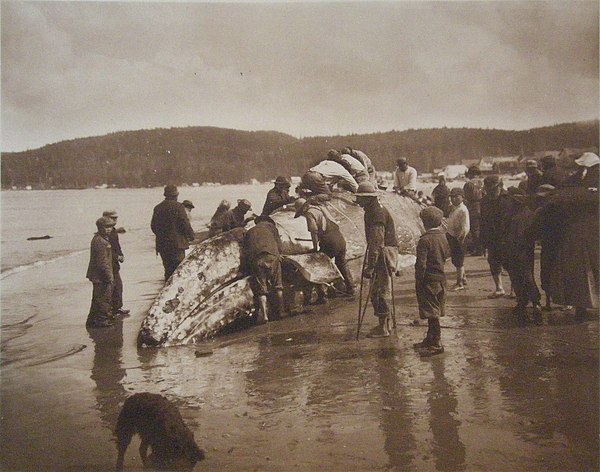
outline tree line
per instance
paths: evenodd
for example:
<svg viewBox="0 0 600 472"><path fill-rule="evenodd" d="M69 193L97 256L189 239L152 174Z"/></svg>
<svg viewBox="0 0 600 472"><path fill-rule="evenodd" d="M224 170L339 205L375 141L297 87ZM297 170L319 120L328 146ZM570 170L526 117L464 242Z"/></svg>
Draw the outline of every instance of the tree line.
<svg viewBox="0 0 600 472"><path fill-rule="evenodd" d="M126 131L100 136L68 140L21 152L1 153L1 188L86 188L105 184L118 187L155 187L167 183L184 184L214 182L226 184L246 183L253 179L266 182L278 175L301 175L332 148L339 149L349 146L366 152L378 170L393 170L397 157L404 156L420 172L428 172L465 159L476 159L486 156L530 155L535 152L576 148L599 147L599 122L593 121L569 123L521 131L463 128L414 129L376 133L298 138L282 133L270 131L253 132L211 127L195 127Z"/></svg>

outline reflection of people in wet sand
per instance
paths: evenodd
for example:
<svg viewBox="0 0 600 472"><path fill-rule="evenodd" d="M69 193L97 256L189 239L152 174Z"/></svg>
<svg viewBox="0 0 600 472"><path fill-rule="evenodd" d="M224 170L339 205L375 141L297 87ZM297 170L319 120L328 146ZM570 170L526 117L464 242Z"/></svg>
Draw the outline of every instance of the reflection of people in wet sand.
<svg viewBox="0 0 600 472"><path fill-rule="evenodd" d="M123 326L122 320L118 319L115 323L114 328L110 330L88 330L88 334L94 345L94 355L90 378L94 381L96 387L94 391L96 398L96 405L105 427L112 432L122 403L128 395L123 385L123 380L126 375L126 371L122 366ZM107 462L112 462L112 458L107 458Z"/></svg>

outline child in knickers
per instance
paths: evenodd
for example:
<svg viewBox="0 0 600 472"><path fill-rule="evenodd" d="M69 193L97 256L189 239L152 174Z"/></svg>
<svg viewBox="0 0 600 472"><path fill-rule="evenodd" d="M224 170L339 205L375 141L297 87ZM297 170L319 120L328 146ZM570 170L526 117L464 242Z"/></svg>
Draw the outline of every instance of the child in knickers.
<svg viewBox="0 0 600 472"><path fill-rule="evenodd" d="M422 342L414 344L422 356L430 356L442 353L444 349L441 343L441 330L439 317L444 316L446 289L446 279L444 271L445 260L450 256L450 250L444 230L440 227L443 217L443 212L436 207L432 206L421 211L420 216L426 230L417 244L415 269L416 291L420 318L428 320L428 329L426 337Z"/></svg>

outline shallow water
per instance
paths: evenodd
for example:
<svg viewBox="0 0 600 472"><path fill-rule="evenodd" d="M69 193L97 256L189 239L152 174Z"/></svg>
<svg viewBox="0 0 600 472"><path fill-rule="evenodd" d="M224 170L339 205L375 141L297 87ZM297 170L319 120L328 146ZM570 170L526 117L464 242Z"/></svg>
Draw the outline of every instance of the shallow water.
<svg viewBox="0 0 600 472"><path fill-rule="evenodd" d="M142 319L162 283L162 264L153 250L147 210L161 200L159 189L132 191L92 190L98 208L118 207L121 224L129 230L120 238L127 258L122 270L126 305L133 313L110 329L87 331L84 326L92 287L84 278L88 256L87 249L44 265L6 274L2 280L2 320L0 449L2 470L112 470L116 456L112 433L122 402L132 393L146 391L163 394L176 404L208 458L194 470L336 471L357 470L598 470L598 318L576 322L571 313L558 310L544 316L544 325L519 325L510 317L511 299L487 300L491 284L484 258L467 258L468 291L448 295L448 315L442 322L446 353L431 359L420 358L411 347L423 337L426 327L411 325L417 309L410 269L395 284L398 329L396 337L371 341L363 337L375 321L368 311L360 342L355 340L357 301L334 300L305 314L221 337L197 346L138 350L135 339ZM126 469L140 468L137 438L127 451ZM140 207L134 216L114 203L125 194ZM88 218L80 236L89 243L95 218ZM199 208L201 198L187 195ZM261 208L261 197L251 201ZM224 196L215 193L216 204Z"/></svg>

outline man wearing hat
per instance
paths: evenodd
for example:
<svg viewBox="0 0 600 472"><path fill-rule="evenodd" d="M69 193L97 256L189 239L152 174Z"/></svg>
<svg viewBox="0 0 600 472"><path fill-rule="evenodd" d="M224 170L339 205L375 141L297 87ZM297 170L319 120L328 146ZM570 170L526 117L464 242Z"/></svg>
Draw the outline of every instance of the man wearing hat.
<svg viewBox="0 0 600 472"><path fill-rule="evenodd" d="M400 157L397 161L397 166L394 172L394 190L398 193L403 194L407 194L412 197L416 191L417 175L417 170L413 167L409 166L406 157Z"/></svg>
<svg viewBox="0 0 600 472"><path fill-rule="evenodd" d="M525 172L527 176L527 180L523 181L519 184L519 189L525 193L529 195L535 195L537 188L544 183L543 180L543 173L539 170L537 161L532 159L526 161Z"/></svg>
<svg viewBox="0 0 600 472"><path fill-rule="evenodd" d="M338 226L333 220L330 214L324 207L313 204L303 198L299 198L295 203L296 212L295 218L302 216L306 217L307 227L311 235L314 252L321 251L331 258L335 258L335 263L341 274L344 280L346 290L346 294L351 296L355 293L351 274L348 268L346 258L346 242Z"/></svg>
<svg viewBox="0 0 600 472"><path fill-rule="evenodd" d="M464 196L464 191L460 188L452 188L450 191L450 197L452 204L447 222L447 238L449 246L451 250L451 260L456 269L456 285L453 290L456 291L465 290L467 281L464 268L465 250L465 239L470 230L470 226L469 211L463 202Z"/></svg>
<svg viewBox="0 0 600 472"><path fill-rule="evenodd" d="M376 177L376 171L374 166L370 158L363 151L356 149L347 146L341 150L341 154L347 154L355 158L362 163L367 170L370 179L374 186L378 185L377 184Z"/></svg>
<svg viewBox="0 0 600 472"><path fill-rule="evenodd" d="M483 179L481 179L481 172L478 165L474 165L470 167L465 175L468 180L463 186L464 196L464 202L469 212L470 224L470 230L469 234L470 242L470 253L474 256L479 256L483 254L483 250L481 246L480 237L481 201L483 197L484 191Z"/></svg>
<svg viewBox="0 0 600 472"><path fill-rule="evenodd" d="M252 215L245 219L245 215L247 212L252 210L251 204L248 200L244 199L238 199L237 206L229 210L224 214L223 219L223 232L239 227L245 227L246 224L254 219L256 215Z"/></svg>
<svg viewBox="0 0 600 472"><path fill-rule="evenodd" d="M123 285L120 273L120 263L124 263L124 257L119 239L118 231L114 227L109 234L109 240L112 250L112 263L114 279L111 302L113 315L128 315L131 311L123 308ZM116 227L118 216L116 210L108 210L103 212L103 216L111 219Z"/></svg>
<svg viewBox="0 0 600 472"><path fill-rule="evenodd" d="M356 196L356 201L364 210L365 235L367 243L366 259L362 277L372 280L372 291L371 301L374 308L374 314L378 319L378 326L372 329L368 337L386 337L390 335L388 325L390 310L387 300L390 294L391 276L395 271L398 251L398 245L394 222L388 210L379 202L377 192L371 182L363 182L359 186Z"/></svg>
<svg viewBox="0 0 600 472"><path fill-rule="evenodd" d="M165 186L164 191L165 199L154 208L151 224L151 228L156 237L156 251L161 257L164 268L165 282L171 276L177 267L185 257L185 250L189 248L189 242L193 240L195 236L184 206L177 201L179 193L175 185L170 184Z"/></svg>
<svg viewBox="0 0 600 472"><path fill-rule="evenodd" d="M256 218L256 224L245 234L243 243L244 257L252 275L251 287L255 298L256 316L255 320L257 324L262 324L279 317L283 314L284 307L283 302L283 290L280 255L282 250L280 236L273 220L264 214ZM268 306L268 294L272 294L276 302L276 310L270 310Z"/></svg>
<svg viewBox="0 0 600 472"><path fill-rule="evenodd" d="M366 167L361 161L349 154L341 153L336 150L330 150L328 154L328 158L336 161L340 161L346 164L349 168L350 173L358 184L362 183L361 182L370 180L370 177Z"/></svg>
<svg viewBox="0 0 600 472"><path fill-rule="evenodd" d="M565 186L580 186L588 188L598 188L600 176L599 174L600 162L600 157L594 153L590 152L587 152L574 161L579 168L564 181Z"/></svg>
<svg viewBox="0 0 600 472"><path fill-rule="evenodd" d="M87 328L99 328L108 327L113 326L111 310L112 312L111 300L114 277L112 259L112 250L108 235L112 232L115 225L114 221L110 218L103 216L96 221L97 231L91 240L90 253L90 258L87 271L86 276L93 284L92 300L86 323Z"/></svg>
<svg viewBox="0 0 600 472"><path fill-rule="evenodd" d="M489 175L484 180L484 186L485 194L481 202L481 217L480 236L482 245L487 251L487 258L493 280L495 284L495 290L489 298L496 298L504 296L505 294L501 277L502 269L501 239L502 235L502 220L507 202L507 196L504 190L502 181L498 175Z"/></svg>
<svg viewBox="0 0 600 472"><path fill-rule="evenodd" d="M191 223L191 210L196 207L194 205L189 199L188 201L187 199L182 201L182 204L184 207L188 216L188 218L190 221Z"/></svg>
<svg viewBox="0 0 600 472"><path fill-rule="evenodd" d="M267 194L266 200L261 215L270 215L275 210L294 201L294 197L289 196L289 191L291 184L285 176L278 176L274 182L274 186Z"/></svg>

